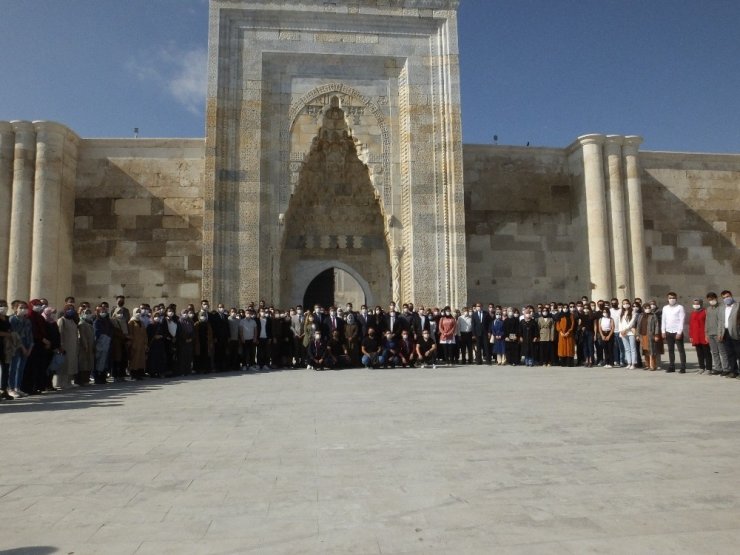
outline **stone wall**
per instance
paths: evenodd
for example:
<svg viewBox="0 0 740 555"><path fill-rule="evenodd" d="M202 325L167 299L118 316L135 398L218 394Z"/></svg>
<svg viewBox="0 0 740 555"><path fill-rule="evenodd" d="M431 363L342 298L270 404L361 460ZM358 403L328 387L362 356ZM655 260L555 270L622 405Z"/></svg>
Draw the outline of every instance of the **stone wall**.
<svg viewBox="0 0 740 555"><path fill-rule="evenodd" d="M466 236L467 248L468 302L522 303L542 300L575 298L588 293L588 276L584 274L584 262L579 253L579 242L586 232L579 226L578 193L575 181L569 171L567 155L565 149L529 148L502 146L464 145Z"/></svg>
<svg viewBox="0 0 740 555"><path fill-rule="evenodd" d="M720 155L685 153L641 152L645 231L650 289L650 295L663 298L667 291L673 289L680 295L680 300L688 304L693 296L703 296L711 289L718 293L723 289L740 290L738 279L740 272L740 155Z"/></svg>
<svg viewBox="0 0 740 555"><path fill-rule="evenodd" d="M173 302L180 305L201 300L203 207L204 139L86 139L80 145L75 205L73 293L78 299L93 302L109 300L121 292L130 298L130 307L140 302Z"/></svg>

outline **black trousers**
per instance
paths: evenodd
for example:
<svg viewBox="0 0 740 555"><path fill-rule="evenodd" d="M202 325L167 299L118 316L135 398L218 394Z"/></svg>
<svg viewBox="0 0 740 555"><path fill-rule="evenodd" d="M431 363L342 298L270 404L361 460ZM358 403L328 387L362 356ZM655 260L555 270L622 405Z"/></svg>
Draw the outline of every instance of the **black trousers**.
<svg viewBox="0 0 740 555"><path fill-rule="evenodd" d="M473 343L472 332L462 332L460 335L460 351L463 364L473 362Z"/></svg>
<svg viewBox="0 0 740 555"><path fill-rule="evenodd" d="M487 334L482 334L484 335L476 337L476 364L482 364L482 360L485 355L485 357L487 362L491 363L491 356L490 345L488 339Z"/></svg>
<svg viewBox="0 0 740 555"><path fill-rule="evenodd" d="M699 344L695 345L699 366L701 370L705 370L712 371L712 357L709 344L703 345Z"/></svg>
<svg viewBox="0 0 740 555"><path fill-rule="evenodd" d="M248 340L244 342L243 351L244 363L247 368L251 367L255 365L255 361L256 345L253 340Z"/></svg>
<svg viewBox="0 0 740 555"><path fill-rule="evenodd" d="M257 355L257 365L260 367L266 366L270 363L271 347L270 340L261 338L258 340Z"/></svg>
<svg viewBox="0 0 740 555"><path fill-rule="evenodd" d="M666 332L666 342L668 350L669 360L669 370L675 370L675 349L677 348L679 353L680 369L685 371L686 367L686 356L685 354L683 336L679 340L677 337L677 333L672 333Z"/></svg>

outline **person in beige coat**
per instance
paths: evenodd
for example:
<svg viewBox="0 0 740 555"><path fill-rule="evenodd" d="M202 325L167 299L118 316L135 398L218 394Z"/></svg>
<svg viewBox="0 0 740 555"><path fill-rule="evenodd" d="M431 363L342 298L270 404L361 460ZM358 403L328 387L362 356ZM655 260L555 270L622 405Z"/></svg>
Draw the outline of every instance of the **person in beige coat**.
<svg viewBox="0 0 740 555"><path fill-rule="evenodd" d="M137 308L128 324L129 340L128 366L131 377L136 380L143 380L146 369L146 361L148 345L148 338L146 326L142 323L140 314Z"/></svg>
<svg viewBox="0 0 740 555"><path fill-rule="evenodd" d="M73 305L66 305L64 309L62 317L57 320L57 324L60 332L60 346L65 355L64 363L54 376L54 387L60 389L67 387L78 372L79 330L75 320L76 312Z"/></svg>
<svg viewBox="0 0 740 555"><path fill-rule="evenodd" d="M77 364L77 376L74 382L80 386L85 386L90 384L90 376L95 366L95 341L94 330L92 324L92 311L89 309L83 309L80 314L80 321L78 326L79 340Z"/></svg>

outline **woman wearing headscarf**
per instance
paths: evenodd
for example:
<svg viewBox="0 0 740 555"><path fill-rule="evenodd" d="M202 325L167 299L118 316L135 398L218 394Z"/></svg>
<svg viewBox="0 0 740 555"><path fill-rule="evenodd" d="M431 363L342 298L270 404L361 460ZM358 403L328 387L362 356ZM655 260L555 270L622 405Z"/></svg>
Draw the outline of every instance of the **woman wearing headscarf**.
<svg viewBox="0 0 740 555"><path fill-rule="evenodd" d="M129 369L130 377L138 381L144 378L146 367L148 343L148 339L146 326L142 320L141 310L137 308L128 324L129 336L129 351L128 355Z"/></svg>
<svg viewBox="0 0 740 555"><path fill-rule="evenodd" d="M52 391L56 389L53 384L52 373L50 367L54 356L61 353L61 338L59 328L57 322L57 312L55 308L51 307L46 307L42 312L48 340L50 344L45 354L46 357L45 362L46 371L45 372L42 391ZM57 373L55 368L54 373Z"/></svg>
<svg viewBox="0 0 740 555"><path fill-rule="evenodd" d="M95 344L96 350L95 354L94 383L99 385L107 383L107 377L111 342L113 332L110 320L107 306L101 304L96 307L97 316L93 322L93 326L95 337Z"/></svg>
<svg viewBox="0 0 740 555"><path fill-rule="evenodd" d="M151 324L147 327L148 343L147 370L150 377L162 377L166 370L167 358L166 354L165 335L169 333L166 322L161 311L158 310L154 312Z"/></svg>
<svg viewBox="0 0 740 555"><path fill-rule="evenodd" d="M214 350L214 337L213 330L209 321L208 314L204 311L199 312L198 320L194 326L194 368L197 373L210 373L212 369L211 364L211 360Z"/></svg>
<svg viewBox="0 0 740 555"><path fill-rule="evenodd" d="M40 299L34 299L29 302L30 308L28 315L28 320L30 321L33 338L33 347L27 359L26 366L23 376L22 390L30 395L39 394L46 386L47 376L46 371L48 367L48 353L51 344L47 337L47 329L45 321L42 314L45 306Z"/></svg>
<svg viewBox="0 0 740 555"><path fill-rule="evenodd" d="M76 320L76 313L74 305L67 304L64 309L62 316L58 319L57 324L59 330L61 345L61 349L65 355L64 365L58 370L55 376L53 385L58 389L63 389L69 385L70 381L77 373L78 365L79 339L79 330Z"/></svg>
<svg viewBox="0 0 740 555"><path fill-rule="evenodd" d="M92 324L93 318L92 311L88 308L83 308L80 312L80 320L78 325L79 343L77 374L75 379L75 383L80 386L89 386L91 374L94 370L95 366L95 338L94 329Z"/></svg>
<svg viewBox="0 0 740 555"><path fill-rule="evenodd" d="M575 342L574 338L576 327L575 305L569 309L569 312L564 312L556 324L556 330L558 334L558 338L557 351L561 366L573 366L573 360L575 353Z"/></svg>

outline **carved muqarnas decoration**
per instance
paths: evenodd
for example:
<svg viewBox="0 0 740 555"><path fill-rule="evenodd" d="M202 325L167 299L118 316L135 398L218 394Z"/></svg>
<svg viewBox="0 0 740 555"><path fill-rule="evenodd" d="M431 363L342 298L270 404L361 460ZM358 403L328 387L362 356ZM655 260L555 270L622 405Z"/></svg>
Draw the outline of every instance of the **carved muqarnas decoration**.
<svg viewBox="0 0 740 555"><path fill-rule="evenodd" d="M351 134L345 116L345 112L339 105L339 99L335 96L331 98L330 106L324 113L322 125L317 136L313 140L299 183L320 183L325 191L335 194L352 194L358 192L355 188L358 180L365 176L369 185L369 178L365 164L359 159L357 149L357 142Z"/></svg>

